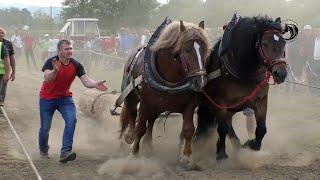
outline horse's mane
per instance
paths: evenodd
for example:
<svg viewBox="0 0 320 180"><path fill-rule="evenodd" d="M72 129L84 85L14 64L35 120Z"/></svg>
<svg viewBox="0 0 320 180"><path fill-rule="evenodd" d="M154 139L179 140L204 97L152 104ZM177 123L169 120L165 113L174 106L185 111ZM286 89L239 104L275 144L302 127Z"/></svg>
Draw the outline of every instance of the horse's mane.
<svg viewBox="0 0 320 180"><path fill-rule="evenodd" d="M209 46L209 42L207 36L207 35L203 29L192 23L188 23L184 22L184 26L187 27L185 31L181 33L180 26L180 22L176 21L174 21L164 28L161 32L159 39L151 46L151 50L155 52L159 51L161 49L171 49L172 54L176 54L182 47L183 44L188 41L192 39L198 39L204 42L205 52L208 52Z"/></svg>
<svg viewBox="0 0 320 180"><path fill-rule="evenodd" d="M258 15L260 16L249 17L245 17L241 19L237 26L240 31L245 31L249 33L258 33L263 31L272 29L281 31L281 23L276 22L271 18L268 16L264 16Z"/></svg>
<svg viewBox="0 0 320 180"><path fill-rule="evenodd" d="M256 44L257 40L261 37L263 32L267 30L276 30L281 31L281 24L277 22L276 22L271 18L267 16L256 16L254 17L245 17L241 19L237 25L234 30L235 37L232 41L234 49L234 53L242 60L242 59L251 58L251 62L254 62L256 59Z"/></svg>
<svg viewBox="0 0 320 180"><path fill-rule="evenodd" d="M252 37L259 35L260 35L261 32L268 29L273 29L281 31L281 25L280 23L276 23L273 19L267 16L263 16L259 15L260 16L249 17L245 17L241 18L237 25L236 24L235 30L247 36L243 37L245 36L242 36L243 38ZM214 50L214 49L219 48L220 41L221 37L219 37L219 40L215 43L212 53ZM243 47L249 48L251 46L248 44L246 44L250 46L243 46L243 44L240 45ZM243 42L242 43L248 43L248 41L247 41Z"/></svg>
<svg viewBox="0 0 320 180"><path fill-rule="evenodd" d="M247 74L250 69L254 69L260 63L257 59L257 54L256 43L258 39L262 34L261 33L267 30L279 30L281 33L281 23L275 21L271 18L267 16L262 16L258 16L250 17L242 17L233 29L230 43L228 47L233 51L234 55L234 66L237 66L241 72L238 73L243 74ZM215 44L210 54L210 59L216 59L218 56L218 51L221 40L218 40ZM207 62L209 66L215 62Z"/></svg>

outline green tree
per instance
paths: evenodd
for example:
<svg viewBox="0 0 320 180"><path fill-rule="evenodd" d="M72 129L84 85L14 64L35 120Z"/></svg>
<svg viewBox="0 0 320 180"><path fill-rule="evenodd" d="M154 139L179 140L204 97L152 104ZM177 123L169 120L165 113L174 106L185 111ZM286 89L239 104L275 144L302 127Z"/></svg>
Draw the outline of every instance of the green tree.
<svg viewBox="0 0 320 180"><path fill-rule="evenodd" d="M114 31L121 26L138 27L148 25L153 12L159 5L156 0L107 0L109 1L101 0L66 0L62 3L65 5L61 14L64 20L71 18L81 17L84 18L99 18L101 27L102 27L108 30Z"/></svg>
<svg viewBox="0 0 320 180"><path fill-rule="evenodd" d="M0 18L1 26L7 27L11 27L13 26L17 27L21 27L24 25L30 25L32 22L32 18L33 20L31 13L26 9L25 8L21 10L17 8L7 8L5 9L0 9Z"/></svg>

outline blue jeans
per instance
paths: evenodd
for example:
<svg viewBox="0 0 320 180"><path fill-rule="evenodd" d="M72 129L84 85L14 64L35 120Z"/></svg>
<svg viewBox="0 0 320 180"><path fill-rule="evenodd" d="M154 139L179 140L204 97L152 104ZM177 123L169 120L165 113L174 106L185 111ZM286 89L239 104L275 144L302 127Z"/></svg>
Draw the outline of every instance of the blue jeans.
<svg viewBox="0 0 320 180"><path fill-rule="evenodd" d="M64 154L72 150L73 139L76 121L76 109L72 97L63 97L59 98L50 100L40 99L39 103L40 111L40 119L39 142L39 147L41 152L46 153L48 152L49 148L48 142L49 136L49 131L51 127L53 115L56 110L58 110L62 116L65 122L65 126L63 136L62 143L61 154Z"/></svg>

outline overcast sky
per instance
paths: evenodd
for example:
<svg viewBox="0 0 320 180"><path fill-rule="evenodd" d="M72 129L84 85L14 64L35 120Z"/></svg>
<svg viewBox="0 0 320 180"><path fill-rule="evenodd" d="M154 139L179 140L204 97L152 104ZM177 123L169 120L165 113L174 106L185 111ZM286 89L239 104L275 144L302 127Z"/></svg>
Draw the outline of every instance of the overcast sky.
<svg viewBox="0 0 320 180"><path fill-rule="evenodd" d="M62 6L61 3L64 0L0 0L0 5L3 6L18 6L20 7L21 5L36 6L46 7L51 6ZM156 0L162 3L166 3L168 1L166 0Z"/></svg>

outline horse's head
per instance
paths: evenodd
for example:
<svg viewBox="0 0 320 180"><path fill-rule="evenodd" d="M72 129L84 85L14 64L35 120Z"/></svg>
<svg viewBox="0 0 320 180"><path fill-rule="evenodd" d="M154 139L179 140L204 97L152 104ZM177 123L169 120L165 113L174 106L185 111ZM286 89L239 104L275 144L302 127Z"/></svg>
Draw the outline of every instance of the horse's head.
<svg viewBox="0 0 320 180"><path fill-rule="evenodd" d="M263 64L267 67L267 69L272 75L276 83L280 84L280 83L284 82L285 79L287 75L287 67L286 63L283 59L285 58L285 51L286 39L281 36L284 32L281 27L281 22L280 18L278 18L273 22L269 22L273 25L265 29L259 34L259 38L256 44L256 48L258 49L258 56L263 60Z"/></svg>
<svg viewBox="0 0 320 180"><path fill-rule="evenodd" d="M206 76L205 63L206 58L207 60L208 51L209 47L207 38L204 32L204 23L202 20L199 24L198 27L194 26L185 26L183 22L184 21L180 21L180 35L177 43L175 47L174 46L174 51L178 59L180 59L182 69L183 69L185 76L189 80L191 87L194 91L199 91L206 85L206 81L205 74Z"/></svg>

